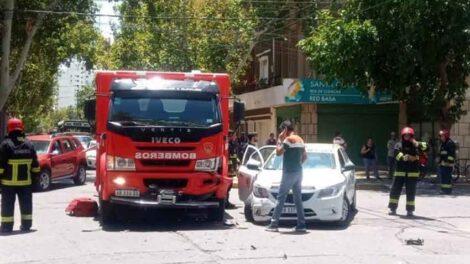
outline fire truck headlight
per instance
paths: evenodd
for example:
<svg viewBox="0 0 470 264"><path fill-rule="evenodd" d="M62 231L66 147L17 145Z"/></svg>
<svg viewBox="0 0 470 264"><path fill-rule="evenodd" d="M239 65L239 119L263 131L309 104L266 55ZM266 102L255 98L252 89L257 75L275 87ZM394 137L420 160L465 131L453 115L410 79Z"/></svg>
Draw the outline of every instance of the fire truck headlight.
<svg viewBox="0 0 470 264"><path fill-rule="evenodd" d="M198 160L196 161L195 170L202 171L212 171L210 172L216 171L220 162L220 157L215 158L201 160Z"/></svg>
<svg viewBox="0 0 470 264"><path fill-rule="evenodd" d="M124 178L122 177L118 177L114 179L113 182L118 185L124 185L126 182Z"/></svg>
<svg viewBox="0 0 470 264"><path fill-rule="evenodd" d="M107 170L117 170L134 171L135 169L135 161L132 159L108 155L106 165L107 163Z"/></svg>

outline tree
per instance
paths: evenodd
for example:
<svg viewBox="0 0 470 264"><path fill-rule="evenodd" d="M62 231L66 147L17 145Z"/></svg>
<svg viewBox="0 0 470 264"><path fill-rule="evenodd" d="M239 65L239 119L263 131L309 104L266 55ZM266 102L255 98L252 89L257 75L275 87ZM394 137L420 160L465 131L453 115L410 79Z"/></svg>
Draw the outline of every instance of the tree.
<svg viewBox="0 0 470 264"><path fill-rule="evenodd" d="M437 0L405 1L396 0L379 2L370 0L351 0L339 12L323 11L318 17L318 26L310 36L298 44L306 52L314 67L329 80L336 79L346 85L356 85L365 91L372 87L377 91L386 91L391 93L394 98L405 102L417 109L421 109L424 118L438 120L442 127L450 128L453 122L457 121L462 113L461 107L465 98L466 84L465 79L469 72L470 60L470 2L466 0L442 1Z"/></svg>
<svg viewBox="0 0 470 264"><path fill-rule="evenodd" d="M242 50L246 49L246 44L251 36L253 25L249 17L249 11L242 8L239 1L231 0L216 1L198 0L188 0L168 1L160 0L138 1L127 0L121 2L119 9L121 16L119 29L115 30L115 41L112 47L111 59L114 69L152 70L179 71L188 71L194 69L200 69L208 71L229 71L238 59ZM231 17L225 20L224 17Z"/></svg>
<svg viewBox="0 0 470 264"><path fill-rule="evenodd" d="M89 99L94 96L95 96L95 90L94 85L88 85L83 87L77 91L77 102L76 111L78 114L78 118L80 119L84 119L85 115L84 110L85 101Z"/></svg>
<svg viewBox="0 0 470 264"><path fill-rule="evenodd" d="M85 60L89 68L99 60L105 46L105 41L94 27L92 16L79 16L73 12L94 13L95 8L92 0L72 1L25 1L16 1L15 12L4 12L4 14L13 14L11 28L11 40L6 42L3 38L2 48L9 47L10 53L2 52L2 63L6 64L10 63L17 64L15 71L9 75L7 70L2 72L2 82L9 78L9 84L0 88L0 99L7 99L6 108L10 114L23 118L28 128L32 129L40 125L42 119L54 108L53 97L56 93L56 78L58 70L60 64L66 62L73 57ZM48 10L54 9L68 11L67 15L54 13L47 16L43 13L27 12L23 10L39 10ZM3 24L10 23L7 18ZM36 26L36 31L30 31ZM5 37L6 30L2 33ZM25 43L29 43L26 49Z"/></svg>
<svg viewBox="0 0 470 264"><path fill-rule="evenodd" d="M213 72L226 72L230 74L233 82L237 81L244 72L254 47L259 41L263 41L262 36L270 34L268 38L270 42L273 37L282 33L281 28L285 30L292 21L286 17L297 19L316 7L316 0L304 1L256 1L222 0L218 1L206 0L177 0L173 1L157 0L138 1L132 0L127 0L120 3L119 10L121 15L120 22L120 28L115 31L115 41L112 47L111 58L113 69L124 69L186 71L197 69ZM288 11L295 7L295 12Z"/></svg>

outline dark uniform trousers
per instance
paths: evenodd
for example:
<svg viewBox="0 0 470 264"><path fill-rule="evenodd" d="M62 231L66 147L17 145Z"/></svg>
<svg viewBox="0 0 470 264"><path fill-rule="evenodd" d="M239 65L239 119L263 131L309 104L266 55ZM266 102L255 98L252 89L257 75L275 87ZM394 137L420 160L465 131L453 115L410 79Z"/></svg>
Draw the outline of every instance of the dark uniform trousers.
<svg viewBox="0 0 470 264"><path fill-rule="evenodd" d="M455 164L456 151L456 147L454 142L450 138L441 144L439 156L440 160L439 173L441 180L441 191L446 194L452 194L452 171Z"/></svg>
<svg viewBox="0 0 470 264"><path fill-rule="evenodd" d="M415 211L415 200L417 180L419 178L415 177L400 176L398 177L394 177L393 182L392 188L390 193L389 208L396 211L398 205L399 199L402 191L403 185L405 185L406 191L406 211Z"/></svg>
<svg viewBox="0 0 470 264"><path fill-rule="evenodd" d="M32 186L2 186L2 197L1 214L2 230L8 231L12 230L14 222L14 209L16 197L17 195L18 197L21 214L21 229L30 229L32 225Z"/></svg>

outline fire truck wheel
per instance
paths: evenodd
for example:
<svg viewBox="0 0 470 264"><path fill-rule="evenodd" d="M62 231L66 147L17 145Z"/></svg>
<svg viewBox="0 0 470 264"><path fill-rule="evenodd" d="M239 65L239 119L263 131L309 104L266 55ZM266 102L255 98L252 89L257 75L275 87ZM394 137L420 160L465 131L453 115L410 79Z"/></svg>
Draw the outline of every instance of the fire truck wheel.
<svg viewBox="0 0 470 264"><path fill-rule="evenodd" d="M220 222L221 222L224 220L225 210L225 199L221 200L219 200L219 207L217 208L213 208L209 209L208 216L209 221Z"/></svg>
<svg viewBox="0 0 470 264"><path fill-rule="evenodd" d="M101 224L102 226L109 225L115 223L115 215L113 206L109 201L105 201L101 199L99 201L100 218Z"/></svg>

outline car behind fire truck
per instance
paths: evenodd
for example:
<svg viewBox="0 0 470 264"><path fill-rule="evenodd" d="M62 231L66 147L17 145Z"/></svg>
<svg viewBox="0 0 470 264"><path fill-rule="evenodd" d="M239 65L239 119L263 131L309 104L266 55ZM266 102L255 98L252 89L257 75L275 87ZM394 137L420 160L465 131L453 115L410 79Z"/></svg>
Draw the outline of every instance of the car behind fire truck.
<svg viewBox="0 0 470 264"><path fill-rule="evenodd" d="M96 179L95 184L98 192L102 221L105 225L116 219L116 212L121 206L192 209L206 211L209 219L216 221L223 221L225 199L232 180L228 176L227 136L229 127L229 107L230 83L229 76L225 74L192 73L138 72L114 72L106 71L96 73L96 100L90 100L86 102L85 110L87 118L95 125L97 145L96 164ZM234 102L234 116L243 116L244 107L242 103Z"/></svg>

